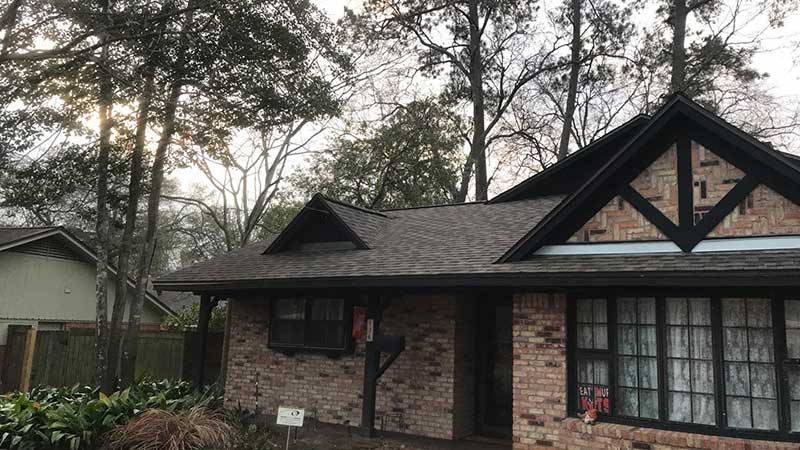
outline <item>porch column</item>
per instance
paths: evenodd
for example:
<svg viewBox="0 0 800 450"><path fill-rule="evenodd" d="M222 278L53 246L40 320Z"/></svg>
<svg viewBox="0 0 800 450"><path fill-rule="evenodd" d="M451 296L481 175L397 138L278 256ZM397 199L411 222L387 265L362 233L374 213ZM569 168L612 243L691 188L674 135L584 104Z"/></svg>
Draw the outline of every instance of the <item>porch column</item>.
<svg viewBox="0 0 800 450"><path fill-rule="evenodd" d="M215 305L215 302L210 295L204 293L201 297L195 345L195 351L193 369L193 375L192 380L195 387L200 388L203 386L208 335L209 324L211 316L211 312Z"/></svg>
<svg viewBox="0 0 800 450"><path fill-rule="evenodd" d="M377 383L380 366L380 352L377 345L377 338L379 334L379 328L382 317L382 304L379 296L371 293L368 297L367 314L367 323L368 329L365 353L365 361L363 394L361 423L360 428L363 435L369 437L374 437L375 432L376 394ZM370 337L369 328L370 320L372 324L372 334Z"/></svg>

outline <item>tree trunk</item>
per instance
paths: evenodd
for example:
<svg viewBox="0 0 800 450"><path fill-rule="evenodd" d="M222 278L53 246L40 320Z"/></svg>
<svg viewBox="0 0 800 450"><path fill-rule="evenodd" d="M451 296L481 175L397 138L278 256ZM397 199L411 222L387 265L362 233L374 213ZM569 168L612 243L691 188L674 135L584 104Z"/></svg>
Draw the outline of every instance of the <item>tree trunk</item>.
<svg viewBox="0 0 800 450"><path fill-rule="evenodd" d="M481 52L481 40L480 19L478 12L478 0L470 0L469 5L470 29L470 80L473 103L473 128L472 151L475 168L475 183L476 201L484 201L488 199L488 184L486 158L486 145L483 76L483 62Z"/></svg>
<svg viewBox="0 0 800 450"><path fill-rule="evenodd" d="M154 72L151 67L146 67L144 77L145 81L142 92L139 98L139 108L137 116L135 139L131 162L131 177L129 182L128 203L126 209L125 225L121 239L117 267L117 276L115 282L115 294L111 320L111 326L108 355L108 364L106 382L110 385L115 384L118 378L122 340L123 334L122 323L127 301L129 269L129 264L141 190L141 186L145 140L154 86Z"/></svg>
<svg viewBox="0 0 800 450"><path fill-rule="evenodd" d="M672 67L670 87L670 93L682 92L686 89L685 82L686 52L685 47L686 24L688 11L686 4L686 0L674 0L672 21L673 29L672 58Z"/></svg>
<svg viewBox="0 0 800 450"><path fill-rule="evenodd" d="M581 0L572 0L572 26L571 61L567 98L564 113L564 117L560 139L558 154L558 160L562 159L568 155L571 131L576 104L578 81L581 66L580 61L581 48L582 44L581 31Z"/></svg>
<svg viewBox="0 0 800 450"><path fill-rule="evenodd" d="M17 20L17 14L23 0L12 0L4 12L2 17L0 17L0 30L5 30L2 45L0 48L0 57L5 56L10 50L14 30Z"/></svg>
<svg viewBox="0 0 800 450"><path fill-rule="evenodd" d="M107 384L105 378L108 363L107 356L108 349L107 304L109 220L107 202L108 178L108 170L112 121L113 88L110 74L107 69L106 65L108 61L108 31L103 31L99 37L103 43L100 60L98 64L99 98L99 122L100 134L97 166L97 193L96 244L96 326L95 354L96 358L94 380L97 385L105 388ZM100 0L104 16L108 16L109 10L109 0Z"/></svg>
<svg viewBox="0 0 800 450"><path fill-rule="evenodd" d="M161 135L155 152L151 180L151 188L148 199L147 222L145 237L138 263L134 300L130 304L128 324L125 339L125 350L122 356L122 368L121 372L123 384L128 385L134 381L138 347L139 327L141 320L141 313L148 286L151 265L156 243L156 237L159 218L159 209L166 154L175 130L177 108L184 82L185 60L188 33L192 25L193 18L192 1L188 10L181 28L181 41L179 53L175 65L175 74L166 103Z"/></svg>

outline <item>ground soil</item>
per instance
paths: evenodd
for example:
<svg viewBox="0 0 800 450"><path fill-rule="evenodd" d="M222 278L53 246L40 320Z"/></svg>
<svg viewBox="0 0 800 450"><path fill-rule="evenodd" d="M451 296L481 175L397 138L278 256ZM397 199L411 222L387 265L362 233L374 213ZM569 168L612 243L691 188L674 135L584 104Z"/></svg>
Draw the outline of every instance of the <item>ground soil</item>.
<svg viewBox="0 0 800 450"><path fill-rule="evenodd" d="M367 438L359 435L356 429L349 427L325 425L312 422L291 434L289 450L461 450L507 450L511 448L509 444L488 440L474 439L454 441L431 439L395 434L382 434L374 438ZM269 450L278 450L285 449L287 432L286 427L269 425Z"/></svg>

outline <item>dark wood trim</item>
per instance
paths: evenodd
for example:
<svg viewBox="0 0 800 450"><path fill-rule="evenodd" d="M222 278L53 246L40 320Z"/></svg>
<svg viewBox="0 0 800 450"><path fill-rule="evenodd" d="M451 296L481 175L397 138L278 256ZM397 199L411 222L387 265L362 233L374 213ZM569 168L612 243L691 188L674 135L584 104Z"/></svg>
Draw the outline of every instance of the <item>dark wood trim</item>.
<svg viewBox="0 0 800 450"><path fill-rule="evenodd" d="M689 244L690 251L693 248L702 240L740 204L759 184L755 177L748 174L737 183L703 218L694 228Z"/></svg>
<svg viewBox="0 0 800 450"><path fill-rule="evenodd" d="M262 254L270 254L279 252L285 250L294 237L298 235L300 228L309 220L314 220L310 217L313 212L323 211L331 216L340 229L358 249L369 249L367 243L345 223L341 217L328 205L328 200L321 194L317 193L311 199L274 240Z"/></svg>
<svg viewBox="0 0 800 450"><path fill-rule="evenodd" d="M790 442L800 442L800 434L790 432L790 403L784 363L785 357L785 312L783 306L783 291L760 288L760 292L740 292L730 289L713 290L716 294L709 296L706 290L696 292L682 287L679 291L687 295L709 297L711 305L711 322L715 387L716 425L712 426L670 421L668 417L667 393L666 334L666 315L665 298L676 291L666 290L656 295L657 309L657 340L659 372L659 410L660 420L643 419L614 416L616 397L612 397L612 416L604 416L601 421L643 427L746 439L757 439ZM725 296L744 297L750 294L771 299L775 353L776 382L779 429L774 431L732 429L727 426L725 406L725 382L723 364L723 335L721 297ZM592 358L596 352L577 351L576 347L577 339L571 331L575 329L576 315L575 299L582 296L572 293L568 294L567 321L568 338L567 343L568 414L574 417L577 411L577 400L573 392L577 386L577 362L581 357ZM609 296L593 291L589 298L614 298L621 293L633 297L652 297L652 290L622 290L612 289L606 292ZM609 345L608 357L615 359L617 354L617 344ZM616 327L609 327L609 336L617 333ZM618 381L614 377L610 387L611 391ZM608 302L610 315L614 303Z"/></svg>
<svg viewBox="0 0 800 450"><path fill-rule="evenodd" d="M658 148L669 143L669 139L680 132L694 139L713 142L708 148L746 171L764 181L767 185L796 203L800 204L800 171L785 158L745 133L705 110L698 104L681 95L674 95L653 117L648 125L608 162L603 166L579 189L561 203L495 262L498 263L515 262L526 258L554 237L562 238L563 232L579 228L587 218L587 210L594 210L593 198L607 198L610 190L616 191L621 181L626 180L643 159L641 153L649 148ZM682 161L684 175L686 162Z"/></svg>
<svg viewBox="0 0 800 450"><path fill-rule="evenodd" d="M694 198L692 156L692 150L690 140L688 136L684 134L677 140L677 177L678 189L679 225L681 229L687 232L694 227L694 208L693 204Z"/></svg>
<svg viewBox="0 0 800 450"><path fill-rule="evenodd" d="M195 347L195 353L193 366L194 368L192 377L194 386L199 389L203 386L205 374L205 361L207 352L207 348L209 325L212 311L215 306L211 296L207 294L201 296L199 311L197 331L196 335L197 343Z"/></svg>
<svg viewBox="0 0 800 450"><path fill-rule="evenodd" d="M614 129L592 142L527 179L507 190L499 194L486 203L491 204L512 201L523 199L529 190L544 183L592 155L607 144L612 144L614 140L624 136L629 133L633 136L633 131L644 127L650 119L648 115L640 114Z"/></svg>
<svg viewBox="0 0 800 450"><path fill-rule="evenodd" d="M537 288L549 291L561 291L564 287L597 286L658 286L669 287L676 286L699 287L750 286L787 286L800 287L800 269L758 269L738 271L728 270L710 271L698 266L697 270L669 270L612 272L608 271L586 272L557 272L549 273L519 272L484 274L452 274L409 276L363 276L328 278L311 278L272 280L236 280L224 282L185 284L164 284L158 287L162 290L189 291L229 296L245 291L262 290L275 291L299 289L317 289L376 288L400 290L407 289L447 289L475 287L492 287Z"/></svg>
<svg viewBox="0 0 800 450"><path fill-rule="evenodd" d="M367 321L372 321L373 325L373 339L366 342L365 349L365 360L362 397L362 411L360 429L362 434L369 437L374 437L375 433L375 426L376 404L378 373L380 369L380 352L376 342L379 335L383 312L383 305L380 297L375 293L371 293L368 298Z"/></svg>
<svg viewBox="0 0 800 450"><path fill-rule="evenodd" d="M688 234L680 227L676 225L659 210L634 189L627 185L621 188L619 195L636 209L668 238L684 251L688 251L692 248L687 247L688 241Z"/></svg>

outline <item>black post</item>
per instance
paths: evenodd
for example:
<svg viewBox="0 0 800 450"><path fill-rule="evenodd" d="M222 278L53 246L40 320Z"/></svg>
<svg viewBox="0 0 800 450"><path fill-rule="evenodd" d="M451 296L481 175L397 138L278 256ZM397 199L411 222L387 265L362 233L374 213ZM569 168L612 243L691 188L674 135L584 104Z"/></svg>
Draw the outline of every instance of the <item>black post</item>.
<svg viewBox="0 0 800 450"><path fill-rule="evenodd" d="M195 346L195 351L193 367L193 383L196 388L203 387L208 333L211 312L214 306L211 296L204 293L201 297Z"/></svg>
<svg viewBox="0 0 800 450"><path fill-rule="evenodd" d="M365 351L365 361L363 394L361 428L361 433L365 436L370 437L374 437L375 432L376 394L377 381L380 363L380 352L377 346L377 338L379 334L379 327L382 315L382 306L380 298L374 294L370 294L368 298L367 315L367 339ZM370 323L372 323L372 334L370 337Z"/></svg>

